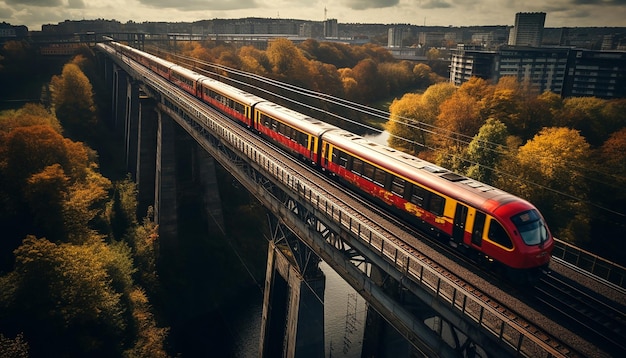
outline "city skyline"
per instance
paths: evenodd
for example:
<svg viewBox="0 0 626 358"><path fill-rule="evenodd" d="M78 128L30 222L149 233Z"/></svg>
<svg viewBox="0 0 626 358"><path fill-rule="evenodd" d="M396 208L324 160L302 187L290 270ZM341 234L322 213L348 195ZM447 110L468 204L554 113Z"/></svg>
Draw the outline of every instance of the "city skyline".
<svg viewBox="0 0 626 358"><path fill-rule="evenodd" d="M42 25L59 23L68 20L84 20L105 19L126 22L189 22L214 19L233 19L251 17L295 19L321 21L326 18L336 19L341 23L403 24L434 26L466 26L513 25L517 12L546 12L545 27L626 27L626 0L554 0L550 2L535 0L520 1L513 0L341 0L331 3L327 0L316 1L258 0L193 0L182 2L171 0L113 0L105 2L93 0L0 0L0 20L15 25L26 25L30 30L39 31Z"/></svg>

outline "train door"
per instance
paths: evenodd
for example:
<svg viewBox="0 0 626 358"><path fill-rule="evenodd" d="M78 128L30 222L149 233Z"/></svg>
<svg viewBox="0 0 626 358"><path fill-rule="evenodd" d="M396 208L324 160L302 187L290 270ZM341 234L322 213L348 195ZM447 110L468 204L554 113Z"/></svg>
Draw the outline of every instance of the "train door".
<svg viewBox="0 0 626 358"><path fill-rule="evenodd" d="M468 211L468 207L460 203L457 203L454 219L452 237L453 241L458 242L462 242L463 240L467 218Z"/></svg>
<svg viewBox="0 0 626 358"><path fill-rule="evenodd" d="M329 143L322 140L320 141L324 144L322 144L322 148L319 160L320 164L322 168L327 168L327 156L329 152Z"/></svg>
<svg viewBox="0 0 626 358"><path fill-rule="evenodd" d="M473 227L473 231L471 240L472 244L473 244L480 247L482 243L482 240L484 228L485 224L486 216L484 213L477 211L475 217L475 219Z"/></svg>

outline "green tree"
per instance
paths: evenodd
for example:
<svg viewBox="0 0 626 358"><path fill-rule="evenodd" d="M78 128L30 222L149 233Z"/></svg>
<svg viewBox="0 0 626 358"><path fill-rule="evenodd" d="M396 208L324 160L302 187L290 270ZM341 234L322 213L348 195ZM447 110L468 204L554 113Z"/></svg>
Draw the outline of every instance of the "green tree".
<svg viewBox="0 0 626 358"><path fill-rule="evenodd" d="M467 149L466 158L470 164L466 171L466 175L479 181L489 184L493 184L494 169L499 161L504 149L508 135L507 127L500 121L491 118L486 121L477 134L470 143Z"/></svg>

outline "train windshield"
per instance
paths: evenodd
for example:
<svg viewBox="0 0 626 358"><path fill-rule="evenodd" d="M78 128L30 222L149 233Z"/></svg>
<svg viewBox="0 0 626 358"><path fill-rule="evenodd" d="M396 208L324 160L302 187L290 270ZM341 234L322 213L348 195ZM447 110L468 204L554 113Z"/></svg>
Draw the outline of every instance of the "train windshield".
<svg viewBox="0 0 626 358"><path fill-rule="evenodd" d="M530 210L512 217L511 219L520 233L524 242L528 245L539 245L548 240L548 230L544 222L536 210Z"/></svg>

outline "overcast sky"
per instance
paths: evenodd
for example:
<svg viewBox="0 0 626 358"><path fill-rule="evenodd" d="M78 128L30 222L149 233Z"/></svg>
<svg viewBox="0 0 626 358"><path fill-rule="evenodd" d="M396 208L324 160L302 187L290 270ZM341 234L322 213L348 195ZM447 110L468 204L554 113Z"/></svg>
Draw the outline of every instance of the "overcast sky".
<svg viewBox="0 0 626 358"><path fill-rule="evenodd" d="M337 19L339 23L362 23L432 25L430 26L513 25L516 12L547 12L545 27L600 27L609 26L626 27L626 0L333 0L120 0L0 0L0 20L15 25L26 25L31 30L41 30L41 24L54 24L67 20L98 19L117 20L124 23L130 20L137 22L152 21L174 22L221 18L238 18L253 17L298 19L319 21L324 20L325 10L327 19Z"/></svg>

